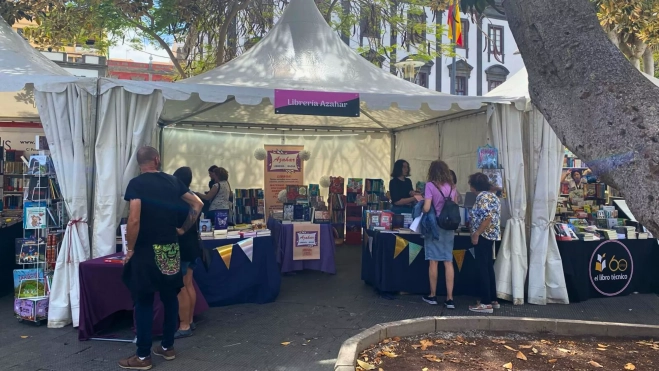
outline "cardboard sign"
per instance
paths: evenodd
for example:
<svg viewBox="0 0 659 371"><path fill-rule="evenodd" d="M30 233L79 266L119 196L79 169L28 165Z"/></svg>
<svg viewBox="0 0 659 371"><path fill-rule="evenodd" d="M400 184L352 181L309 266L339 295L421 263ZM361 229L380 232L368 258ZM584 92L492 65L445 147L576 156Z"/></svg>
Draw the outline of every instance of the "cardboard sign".
<svg viewBox="0 0 659 371"><path fill-rule="evenodd" d="M293 231L293 260L315 260L320 259L320 225L316 224L294 224Z"/></svg>
<svg viewBox="0 0 659 371"><path fill-rule="evenodd" d="M304 164L299 155L300 151L304 150L304 146L270 145L264 145L267 155L264 167L264 186L265 206L267 207L266 214L270 216L270 212L274 209L281 209L282 205L278 198L279 191L286 189L287 185L292 185L303 184Z"/></svg>

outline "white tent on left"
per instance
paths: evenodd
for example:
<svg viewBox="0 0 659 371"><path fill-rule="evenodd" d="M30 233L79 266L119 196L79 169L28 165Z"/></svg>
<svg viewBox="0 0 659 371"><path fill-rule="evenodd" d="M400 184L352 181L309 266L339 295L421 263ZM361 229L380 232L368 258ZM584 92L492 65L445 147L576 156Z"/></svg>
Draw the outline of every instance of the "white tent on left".
<svg viewBox="0 0 659 371"><path fill-rule="evenodd" d="M90 250L88 222L90 179L86 170L90 164L94 124L91 109L93 97L87 90L95 91L94 80L79 79L61 68L33 48L0 17L0 116L4 119L40 119L44 128L66 208L72 221L67 226L56 265L50 297L48 327L62 327L72 322L77 327L79 303L78 266L80 262L88 259Z"/></svg>

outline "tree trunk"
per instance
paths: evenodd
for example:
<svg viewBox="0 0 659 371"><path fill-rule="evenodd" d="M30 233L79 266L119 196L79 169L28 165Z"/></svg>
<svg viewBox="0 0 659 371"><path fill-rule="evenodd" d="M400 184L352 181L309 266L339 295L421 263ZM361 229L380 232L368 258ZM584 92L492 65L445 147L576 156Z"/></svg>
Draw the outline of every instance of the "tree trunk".
<svg viewBox="0 0 659 371"><path fill-rule="evenodd" d="M652 48L648 47L647 47L643 55L643 72L651 76L654 76L655 68L654 54Z"/></svg>
<svg viewBox="0 0 659 371"><path fill-rule="evenodd" d="M225 60L227 38L229 27L234 23L233 21L239 12L245 9L250 2L250 0L243 0L241 3L232 5L231 9L227 10L226 15L224 22L221 27L219 31L218 38L216 46L216 66L219 66L225 63L224 58Z"/></svg>
<svg viewBox="0 0 659 371"><path fill-rule="evenodd" d="M655 235L659 235L659 89L630 64L616 47L609 40L599 24L592 6L588 0L507 0L504 4L510 27L528 70L530 95L532 100L567 147L587 163L604 182L618 189L626 199L636 218Z"/></svg>

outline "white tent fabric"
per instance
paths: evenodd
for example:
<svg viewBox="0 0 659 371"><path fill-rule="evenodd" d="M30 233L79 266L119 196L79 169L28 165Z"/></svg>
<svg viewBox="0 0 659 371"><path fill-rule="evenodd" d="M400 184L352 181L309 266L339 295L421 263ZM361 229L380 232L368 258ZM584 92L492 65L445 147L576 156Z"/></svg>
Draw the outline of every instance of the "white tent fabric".
<svg viewBox="0 0 659 371"><path fill-rule="evenodd" d="M88 200L87 163L86 156L91 139L90 114L88 103L90 97L86 91L72 85L61 92L36 92L36 101L48 142L53 162L70 220L66 228L56 265L50 297L48 320L48 327L55 328L63 327L71 323L77 327L79 318L79 280L78 269L79 263L89 258Z"/></svg>
<svg viewBox="0 0 659 371"><path fill-rule="evenodd" d="M149 94L159 88L167 100L161 120L165 124L184 122L305 127L393 129L463 111L482 107L483 97L459 97L432 91L394 76L369 62L347 46L326 22L312 0L292 0L277 23L264 38L248 51L237 58L209 72L174 83L141 82L103 79L101 91L120 85L128 91L141 94ZM275 89L360 93L362 115L356 118L315 116L275 115L273 105Z"/></svg>
<svg viewBox="0 0 659 371"><path fill-rule="evenodd" d="M515 305L520 305L524 304L527 269L527 248L525 218L526 214L526 189L523 146L523 135L524 113L509 105L493 105L488 108L488 121L491 129L494 146L499 150L500 165L504 170L504 187L508 197L504 200L508 205L510 216L506 223L500 249L495 264L496 285L498 298L510 301Z"/></svg>
<svg viewBox="0 0 659 371"><path fill-rule="evenodd" d="M94 258L114 253L116 244L116 228L121 218L125 213L126 203L123 198L128 182L138 174L136 155L138 148L147 145L151 145L158 119L162 110L164 99L159 91L149 95L140 95L129 92L121 88L113 88L100 96L99 120L95 146L95 164L96 178L94 192L93 256Z"/></svg>
<svg viewBox="0 0 659 371"><path fill-rule="evenodd" d="M534 109L529 113L531 122L537 134L533 135L534 141L533 148L540 147L540 157L537 166L537 178L532 207L532 213L528 286L528 301L532 304L544 305L550 303L569 304L568 296L561 259L556 240L552 230L554 216L558 199L563 162L563 145L538 111Z"/></svg>

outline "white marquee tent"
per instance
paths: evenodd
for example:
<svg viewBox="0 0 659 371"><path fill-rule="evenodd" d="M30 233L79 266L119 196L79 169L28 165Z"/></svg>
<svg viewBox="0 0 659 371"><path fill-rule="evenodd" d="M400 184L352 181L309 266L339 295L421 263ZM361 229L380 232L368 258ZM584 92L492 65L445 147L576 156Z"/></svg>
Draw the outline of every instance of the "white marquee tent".
<svg viewBox="0 0 659 371"><path fill-rule="evenodd" d="M312 0L292 0L277 23L263 40L239 57L209 72L175 83L147 82L101 79L98 136L96 147L96 177L93 244L93 256L100 256L114 250L114 228L125 211L125 203L115 201L122 198L127 183L136 173L133 158L136 148L152 140L156 123L190 129L188 134L173 130L160 137L164 145L165 170L173 170L180 165L197 166L192 169L198 179L206 173L205 169L213 163L211 156L203 157L204 144L215 151L231 153L221 158L250 158L257 142L271 139L246 140L250 128L298 130L323 131L329 135L338 131L372 131L380 134L358 136L348 148L363 148L360 140L375 142L374 137L386 137L395 129L483 107L483 97L460 97L434 92L396 77L370 63L342 42L338 34L328 26ZM361 115L356 118L316 116L274 115L274 89L360 93ZM324 143L319 153L325 153L327 164L343 142L341 136L311 139ZM236 165L239 171L252 170L251 178L233 188L257 186L259 164L247 161ZM388 137L389 148L376 147L382 158L386 158L384 176L388 170L393 143ZM223 141L218 133L207 133L221 128L241 129ZM329 167L324 165L313 175L317 175ZM217 137L215 144L204 142ZM294 141L307 140L298 135ZM326 145L329 138L335 143L330 146ZM379 158L373 165L382 166ZM308 179L314 183L318 177Z"/></svg>
<svg viewBox="0 0 659 371"><path fill-rule="evenodd" d="M25 40L0 18L0 116L5 120L34 120L40 118L46 135L65 204L71 220L66 229L56 267L51 294L49 314L49 326L60 327L72 322L77 326L79 305L78 264L89 258L89 231L87 226L89 205L88 191L91 187L91 177L87 177L87 169L91 163L91 141L93 137L93 116L90 110L93 99L81 86L93 87L93 81L79 79L71 75L30 46ZM34 107L35 102L38 114Z"/></svg>

